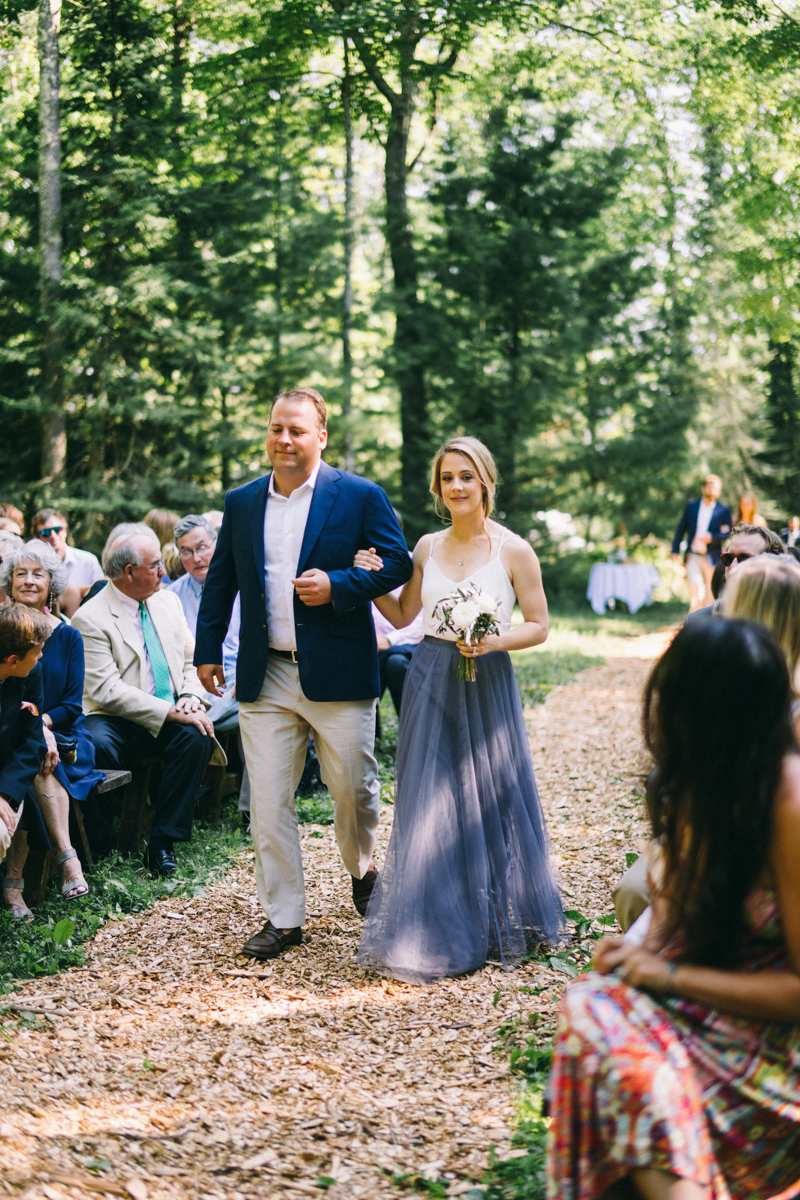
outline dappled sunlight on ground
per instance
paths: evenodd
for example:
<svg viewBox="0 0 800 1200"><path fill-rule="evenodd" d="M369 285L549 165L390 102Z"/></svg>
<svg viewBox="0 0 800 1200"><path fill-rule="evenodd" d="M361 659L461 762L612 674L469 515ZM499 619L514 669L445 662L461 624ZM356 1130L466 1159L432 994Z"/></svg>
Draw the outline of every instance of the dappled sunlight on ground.
<svg viewBox="0 0 800 1200"><path fill-rule="evenodd" d="M310 910L305 943L272 964L255 964L238 953L245 939L264 922L254 895L252 851L243 852L232 871L203 896L164 899L149 912L106 924L90 946L87 967L20 986L15 1002L51 1013L6 1022L0 1049L0 1189L29 1200L105 1195L154 1198L322 1195L318 1181L334 1200L400 1195L391 1178L414 1172L442 1180L456 1196L484 1172L492 1144L501 1158L510 1155L518 1081L508 1073L508 1052L497 1038L503 1027L535 1028L546 1042L565 977L543 960L506 974L495 963L468 977L420 988L366 975L354 964L360 925L329 826L302 827ZM556 686L547 702L527 711L534 761L568 906L597 917L611 910L610 887L646 833L640 787L646 764L639 740L639 703L648 668L644 653L665 643L670 631L647 632L627 658L614 637L614 661L588 669L574 684ZM379 862L388 838L392 808L383 809Z"/></svg>

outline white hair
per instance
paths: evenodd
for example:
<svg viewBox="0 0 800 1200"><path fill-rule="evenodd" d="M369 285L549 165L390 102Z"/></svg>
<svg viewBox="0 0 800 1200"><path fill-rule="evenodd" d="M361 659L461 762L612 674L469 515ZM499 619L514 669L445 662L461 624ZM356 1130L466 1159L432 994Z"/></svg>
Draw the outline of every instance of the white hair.
<svg viewBox="0 0 800 1200"><path fill-rule="evenodd" d="M15 569L24 561L31 560L37 563L50 576L50 591L57 596L63 594L69 582L69 570L52 547L39 539L34 539L3 555L0 567L0 587L11 597Z"/></svg>

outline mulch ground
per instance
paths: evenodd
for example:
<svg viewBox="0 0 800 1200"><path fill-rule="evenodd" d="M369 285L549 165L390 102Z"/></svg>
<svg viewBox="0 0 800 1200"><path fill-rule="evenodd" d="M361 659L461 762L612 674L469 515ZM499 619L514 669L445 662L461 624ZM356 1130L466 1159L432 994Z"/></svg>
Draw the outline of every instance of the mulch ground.
<svg viewBox="0 0 800 1200"><path fill-rule="evenodd" d="M491 964L471 977L420 988L363 975L354 963L359 927L330 827L304 826L303 843L310 902L305 944L269 967L238 956L240 945L264 921L255 900L252 853L244 852L224 880L195 899L165 899L146 914L106 924L90 945L87 967L24 986L16 1001L51 1014L40 1030L7 1025L0 1047L0 1190L31 1200L98 1196L167 1198L323 1195L317 1181L326 1180L331 1200L399 1195L390 1177L415 1172L450 1181L450 1195L465 1193L486 1167L491 1144L500 1158L510 1155L516 1085L494 1035L503 1021L535 1010L551 1018L565 977L535 962L509 974ZM569 907L595 917L611 911L610 888L646 834L641 799L646 762L639 732L640 699L650 655L658 649L652 638L553 693L546 704L529 713L533 756ZM382 823L379 857L389 835L391 809ZM537 996L518 989L545 986Z"/></svg>

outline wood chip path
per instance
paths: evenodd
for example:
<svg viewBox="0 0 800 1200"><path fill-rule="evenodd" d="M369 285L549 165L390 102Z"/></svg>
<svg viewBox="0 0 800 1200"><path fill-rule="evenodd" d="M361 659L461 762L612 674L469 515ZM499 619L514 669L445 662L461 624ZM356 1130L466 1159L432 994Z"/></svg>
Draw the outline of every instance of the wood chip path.
<svg viewBox="0 0 800 1200"><path fill-rule="evenodd" d="M255 967L237 951L262 918L254 897L252 853L244 852L224 880L197 899L165 899L148 913L106 924L91 942L87 967L26 985L14 999L54 1014L41 1030L8 1025L0 1044L0 1192L30 1200L63 1200L67 1197L214 1198L322 1196L319 1179L327 1180L330 1200L399 1195L390 1176L411 1171L450 1181L450 1195L463 1194L486 1167L491 1144L501 1157L514 1153L510 1145L517 1083L496 1047L496 1030L505 1019L535 1010L550 1018L564 978L534 963L510 975L491 965L472 976L421 989L364 975L354 964L359 927L330 827L305 827L302 838L311 906L305 943L271 966ZM640 796L644 759L638 727L640 698L650 655L660 649L651 638L553 693L545 705L528 714L534 760L569 906L595 916L611 910L610 887L645 833ZM516 990L522 985L547 985L537 997ZM391 811L382 823L381 852L388 837Z"/></svg>

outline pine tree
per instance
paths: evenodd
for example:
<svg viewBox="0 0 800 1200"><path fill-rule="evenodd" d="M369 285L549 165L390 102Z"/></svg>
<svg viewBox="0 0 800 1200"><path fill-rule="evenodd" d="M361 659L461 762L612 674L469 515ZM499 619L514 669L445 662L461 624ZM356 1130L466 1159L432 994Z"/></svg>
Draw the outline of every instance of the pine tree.
<svg viewBox="0 0 800 1200"><path fill-rule="evenodd" d="M796 347L790 339L780 342L770 341L769 381L766 404L767 433L764 450L755 456L760 469L757 473L758 478L773 499L780 503L787 516L800 513L800 394L797 387Z"/></svg>

